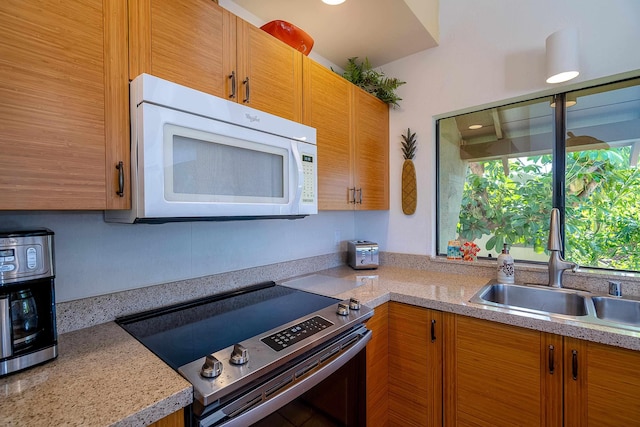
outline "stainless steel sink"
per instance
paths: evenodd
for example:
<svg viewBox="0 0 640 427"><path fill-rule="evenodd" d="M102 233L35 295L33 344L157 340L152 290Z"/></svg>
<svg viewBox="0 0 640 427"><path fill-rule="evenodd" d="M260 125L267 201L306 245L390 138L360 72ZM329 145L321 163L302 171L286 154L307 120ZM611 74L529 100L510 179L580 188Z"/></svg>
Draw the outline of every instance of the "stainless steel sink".
<svg viewBox="0 0 640 427"><path fill-rule="evenodd" d="M510 308L530 310L544 314L552 314L572 316L587 316L589 312L587 305L587 298L577 292L560 289L556 289L534 286L527 286L511 284L489 284L482 288L470 302L500 306L506 308Z"/></svg>
<svg viewBox="0 0 640 427"><path fill-rule="evenodd" d="M627 325L640 326L640 301L634 300L615 298L603 296L597 296L592 298L595 309L596 316L600 319L611 322L622 323Z"/></svg>
<svg viewBox="0 0 640 427"><path fill-rule="evenodd" d="M559 288L554 288L538 285L502 284L493 281L483 287L468 301L486 307L495 307L525 314L529 313L583 323L636 331L640 333L640 298L635 298L614 297L606 295L598 295L585 291Z"/></svg>

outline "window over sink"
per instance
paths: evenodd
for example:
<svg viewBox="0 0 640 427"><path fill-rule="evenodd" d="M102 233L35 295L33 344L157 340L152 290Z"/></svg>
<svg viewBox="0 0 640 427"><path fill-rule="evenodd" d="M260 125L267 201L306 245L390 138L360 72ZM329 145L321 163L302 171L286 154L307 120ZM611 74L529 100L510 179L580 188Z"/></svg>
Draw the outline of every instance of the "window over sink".
<svg viewBox="0 0 640 427"><path fill-rule="evenodd" d="M437 177L438 181L437 216L437 255L446 255L449 240L474 241L480 248L479 257L497 257L504 243L509 243L514 259L546 263L550 257L546 248L551 207L558 207L562 212L566 259L585 267L619 270L640 271L640 170L637 163L640 150L640 77L616 82L442 118L437 121Z"/></svg>

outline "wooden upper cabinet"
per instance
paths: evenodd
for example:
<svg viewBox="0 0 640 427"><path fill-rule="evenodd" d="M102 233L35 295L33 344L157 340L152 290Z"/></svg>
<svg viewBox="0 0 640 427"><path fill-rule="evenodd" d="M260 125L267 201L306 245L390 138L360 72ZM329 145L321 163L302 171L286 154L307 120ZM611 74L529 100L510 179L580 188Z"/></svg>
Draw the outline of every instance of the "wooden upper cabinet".
<svg viewBox="0 0 640 427"><path fill-rule="evenodd" d="M171 0L129 0L130 62L129 79L133 79L140 74L146 73L220 97L228 97L227 81L231 72L235 67L235 17L211 1L203 0L176 1Z"/></svg>
<svg viewBox="0 0 640 427"><path fill-rule="evenodd" d="M146 73L292 120L302 121L302 54L258 28L237 17L210 0L129 0L130 40L130 80L142 73Z"/></svg>
<svg viewBox="0 0 640 427"><path fill-rule="evenodd" d="M303 122L317 129L318 166L318 206L320 210L380 210L389 209L389 143L388 139L389 127L388 105L352 84L334 72L305 57L303 68L304 72L304 95Z"/></svg>
<svg viewBox="0 0 640 427"><path fill-rule="evenodd" d="M349 189L353 187L352 137L351 114L351 83L327 68L305 57L304 66L304 118L302 122L317 129L318 171L318 209L323 210L340 210L353 209L353 204L349 203L352 195Z"/></svg>
<svg viewBox="0 0 640 427"><path fill-rule="evenodd" d="M2 38L0 45L0 191L0 210L97 210L129 207L128 178L129 139L127 69L127 27L126 4L118 1L68 0L0 1L0 31ZM118 176L115 168L120 160L125 167L125 197L117 197Z"/></svg>
<svg viewBox="0 0 640 427"><path fill-rule="evenodd" d="M387 104L372 95L354 87L354 122L355 126L354 135L354 154L354 167L355 171L354 182L356 189L356 208L360 210L389 210L389 108Z"/></svg>
<svg viewBox="0 0 640 427"><path fill-rule="evenodd" d="M562 426L562 337L537 331L461 316L448 314L445 323L445 368L444 372L445 396L445 426L451 426Z"/></svg>
<svg viewBox="0 0 640 427"><path fill-rule="evenodd" d="M565 427L582 427L631 426L640 424L640 357L639 352L571 338L564 337L564 377Z"/></svg>
<svg viewBox="0 0 640 427"><path fill-rule="evenodd" d="M238 101L257 109L291 120L298 122L302 121L302 53L294 49L260 29L237 17L237 65L239 79L238 90Z"/></svg>

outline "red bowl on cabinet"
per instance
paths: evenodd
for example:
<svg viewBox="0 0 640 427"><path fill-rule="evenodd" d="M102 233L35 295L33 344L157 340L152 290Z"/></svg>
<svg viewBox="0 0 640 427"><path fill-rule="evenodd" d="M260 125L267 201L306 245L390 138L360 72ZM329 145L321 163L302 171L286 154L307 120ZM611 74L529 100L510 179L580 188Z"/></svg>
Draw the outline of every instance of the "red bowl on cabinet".
<svg viewBox="0 0 640 427"><path fill-rule="evenodd" d="M313 38L304 31L290 23L282 20L274 20L262 25L261 29L287 44L305 55L309 54L313 46L314 42Z"/></svg>

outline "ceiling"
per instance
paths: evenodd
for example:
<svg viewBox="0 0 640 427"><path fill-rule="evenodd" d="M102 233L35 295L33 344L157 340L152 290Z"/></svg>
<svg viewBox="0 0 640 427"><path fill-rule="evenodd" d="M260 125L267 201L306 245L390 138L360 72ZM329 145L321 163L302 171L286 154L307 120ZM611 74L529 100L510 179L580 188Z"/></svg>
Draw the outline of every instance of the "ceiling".
<svg viewBox="0 0 640 427"><path fill-rule="evenodd" d="M456 116L453 118L457 126L461 142L461 158L472 161L550 153L554 140L553 132L554 110L550 105L552 98L546 97ZM633 145L631 164L637 165L640 148L640 79L633 79L606 85L588 88L568 93L566 98L576 100L575 104L567 107L566 114L567 140L568 151L577 151L599 149L615 146ZM478 129L469 129L470 125L483 125Z"/></svg>
<svg viewBox="0 0 640 427"><path fill-rule="evenodd" d="M335 6L326 5L320 0L233 0L237 5L266 22L277 19L286 21L302 29L314 39L313 53L320 55L339 67L344 68L349 57L357 57L361 60L368 58L374 68L420 51L437 46L438 34L437 14L438 2L433 0L346 0L343 4Z"/></svg>

